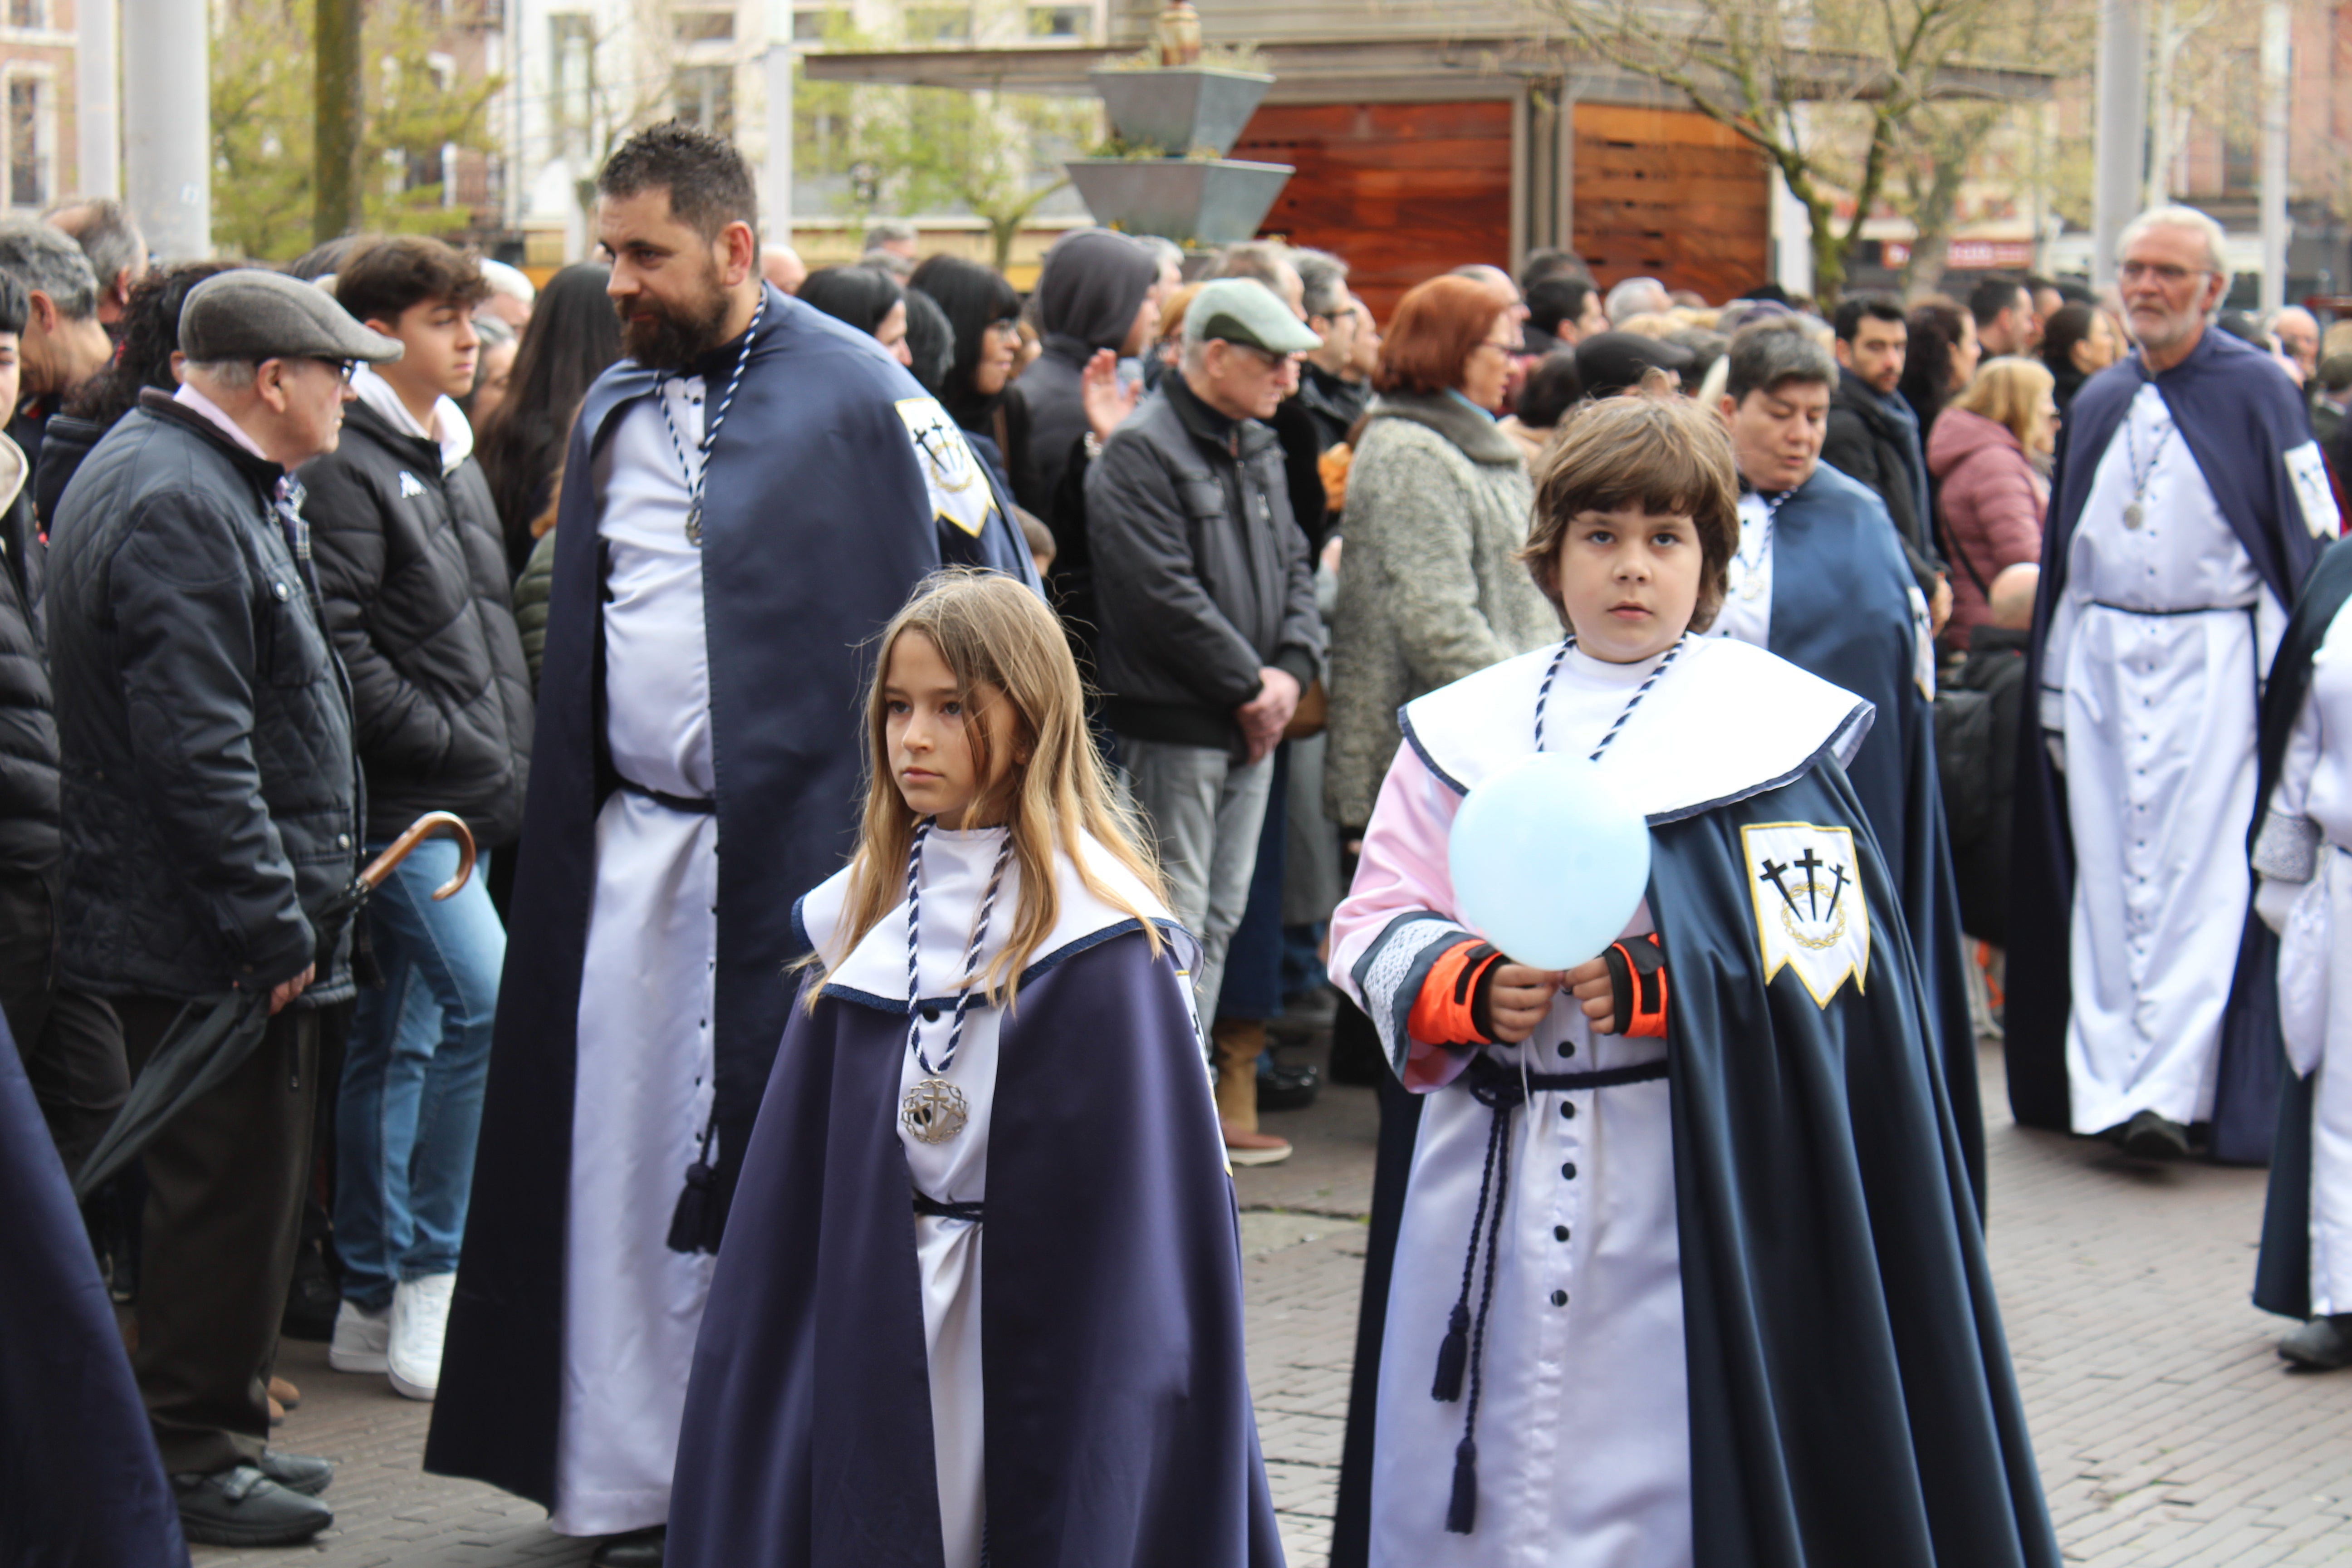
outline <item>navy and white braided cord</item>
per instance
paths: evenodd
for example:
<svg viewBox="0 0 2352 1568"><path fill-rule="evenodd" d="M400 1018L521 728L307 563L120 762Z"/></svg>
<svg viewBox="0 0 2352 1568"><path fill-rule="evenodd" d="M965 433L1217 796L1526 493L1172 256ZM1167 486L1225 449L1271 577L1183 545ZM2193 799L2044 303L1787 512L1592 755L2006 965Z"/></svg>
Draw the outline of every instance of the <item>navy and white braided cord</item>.
<svg viewBox="0 0 2352 1568"><path fill-rule="evenodd" d="M1667 651L1660 662L1634 691L1588 759L1597 763L1651 689L1659 681L1688 642L1687 631ZM1547 669L1535 704L1534 729L1535 750L1539 752L1545 749L1545 716L1549 694L1559 668L1576 641L1573 632L1565 637Z"/></svg>
<svg viewBox="0 0 2352 1568"><path fill-rule="evenodd" d="M749 358L765 308L765 291L763 288L744 336L735 366L711 416L707 421L697 452L700 464L690 464L667 399L667 381L683 378L665 375L656 388L656 398L683 473L689 482L687 535L698 547L701 542L700 519L708 477L709 458L746 371Z"/></svg>
<svg viewBox="0 0 2352 1568"><path fill-rule="evenodd" d="M942 1078L952 1065L960 1046L967 1013L981 994L977 981L982 950L1006 867L1013 857L1013 840L1008 830L974 921L964 960L965 979L955 1005L948 1045L935 1068L921 1047L920 1037L923 1021L919 974L920 871L922 849L937 818L928 816L917 826L911 844L907 876L908 1001L909 1010L908 1047L926 1077Z"/></svg>

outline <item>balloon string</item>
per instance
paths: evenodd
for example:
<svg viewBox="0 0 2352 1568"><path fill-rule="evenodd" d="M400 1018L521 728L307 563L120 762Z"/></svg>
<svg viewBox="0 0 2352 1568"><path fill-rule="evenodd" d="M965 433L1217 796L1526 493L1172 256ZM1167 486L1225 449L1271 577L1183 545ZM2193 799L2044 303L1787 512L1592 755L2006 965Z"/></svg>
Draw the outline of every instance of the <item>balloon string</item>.
<svg viewBox="0 0 2352 1568"><path fill-rule="evenodd" d="M1685 631L1667 651L1657 666L1634 691L1588 759L1597 763L1651 689L1655 685L1675 661L1689 639ZM1545 717L1549 695L1559 667L1577 640L1571 632L1563 641L1550 663L1541 683L1535 706L1534 721L1535 750L1539 753L1545 750Z"/></svg>

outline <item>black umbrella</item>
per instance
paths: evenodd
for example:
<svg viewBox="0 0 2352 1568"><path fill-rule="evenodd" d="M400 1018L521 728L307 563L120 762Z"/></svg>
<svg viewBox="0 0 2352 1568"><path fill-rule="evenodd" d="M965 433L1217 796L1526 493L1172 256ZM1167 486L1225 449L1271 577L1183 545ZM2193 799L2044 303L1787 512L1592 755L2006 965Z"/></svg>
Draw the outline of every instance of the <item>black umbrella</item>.
<svg viewBox="0 0 2352 1568"><path fill-rule="evenodd" d="M78 1203L136 1157L174 1115L241 1067L265 1036L270 1016L268 991L235 990L187 1003L143 1068L121 1108L74 1180L73 1195ZM456 895L468 880L476 861L476 847L465 822L450 813L435 811L420 817L314 917L320 953L331 955L345 925L394 868L425 838L444 836L457 840L461 858L456 874L432 895L437 901Z"/></svg>

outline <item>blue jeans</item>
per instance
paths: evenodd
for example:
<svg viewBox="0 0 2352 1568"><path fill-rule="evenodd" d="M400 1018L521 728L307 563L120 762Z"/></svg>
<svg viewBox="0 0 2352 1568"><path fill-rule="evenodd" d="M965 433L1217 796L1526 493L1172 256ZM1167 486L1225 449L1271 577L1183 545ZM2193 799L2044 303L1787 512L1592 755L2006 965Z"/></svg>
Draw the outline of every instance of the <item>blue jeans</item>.
<svg viewBox="0 0 2352 1568"><path fill-rule="evenodd" d="M336 1245L344 1268L343 1298L372 1312L390 1305L395 1284L456 1270L465 1222L506 935L488 894L483 864L458 895L436 904L430 894L457 869L457 846L437 838L420 845L374 894L366 913L386 984L361 994L347 1050L337 1109Z"/></svg>

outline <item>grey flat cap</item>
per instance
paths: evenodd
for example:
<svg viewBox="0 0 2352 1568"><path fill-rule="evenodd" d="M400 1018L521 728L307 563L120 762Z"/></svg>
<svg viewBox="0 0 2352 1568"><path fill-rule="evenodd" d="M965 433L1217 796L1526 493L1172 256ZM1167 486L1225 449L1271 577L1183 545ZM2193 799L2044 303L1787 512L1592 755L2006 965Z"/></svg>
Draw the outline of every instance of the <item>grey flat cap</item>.
<svg viewBox="0 0 2352 1568"><path fill-rule="evenodd" d="M1252 279L1221 279L1202 285L1188 305L1184 326L1186 342L1220 340L1278 354L1310 352L1321 346L1321 339L1304 325L1279 297L1263 284Z"/></svg>
<svg viewBox="0 0 2352 1568"><path fill-rule="evenodd" d="M381 363L399 359L404 348L399 341L364 328L331 297L305 282L261 268L237 268L204 280L188 293L179 323L180 352L194 362L257 362L277 357Z"/></svg>

